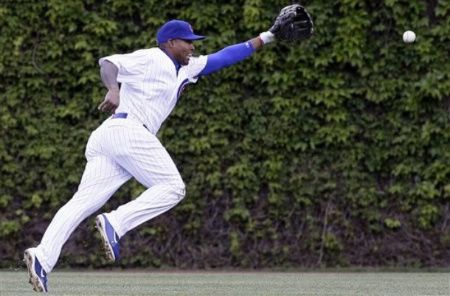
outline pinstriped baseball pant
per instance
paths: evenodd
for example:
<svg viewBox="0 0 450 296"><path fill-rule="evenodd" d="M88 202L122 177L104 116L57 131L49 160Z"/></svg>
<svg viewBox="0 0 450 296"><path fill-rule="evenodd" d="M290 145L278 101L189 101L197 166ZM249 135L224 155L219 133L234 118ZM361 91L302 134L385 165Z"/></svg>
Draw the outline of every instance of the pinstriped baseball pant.
<svg viewBox="0 0 450 296"><path fill-rule="evenodd" d="M132 120L131 119L107 119L100 127L91 134L86 149L87 164L77 191L73 197L57 212L47 229L40 244L36 250L36 255L47 272L53 269L59 257L62 247L74 230L82 221L102 207L121 185L133 177L148 189L135 199L106 214L108 219L120 237L135 227L165 212L177 204L185 195L185 186L177 169L169 154L156 137L147 130L143 125Z"/></svg>

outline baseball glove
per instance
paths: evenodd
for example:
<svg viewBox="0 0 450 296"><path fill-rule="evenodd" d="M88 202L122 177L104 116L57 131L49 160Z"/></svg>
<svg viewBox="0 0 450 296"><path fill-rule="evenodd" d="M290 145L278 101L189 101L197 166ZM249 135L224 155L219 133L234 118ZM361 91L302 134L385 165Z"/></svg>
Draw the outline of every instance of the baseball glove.
<svg viewBox="0 0 450 296"><path fill-rule="evenodd" d="M304 7L298 4L292 4L281 9L281 10L275 21L273 26L268 30L274 34L277 40L290 41L300 41L304 40L308 38L312 35L314 30L312 18Z"/></svg>

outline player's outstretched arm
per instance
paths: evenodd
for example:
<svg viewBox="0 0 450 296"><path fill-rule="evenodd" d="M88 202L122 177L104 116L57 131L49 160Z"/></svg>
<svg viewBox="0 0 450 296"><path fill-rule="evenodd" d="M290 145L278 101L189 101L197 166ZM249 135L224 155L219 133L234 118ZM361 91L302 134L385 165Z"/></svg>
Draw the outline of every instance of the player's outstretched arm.
<svg viewBox="0 0 450 296"><path fill-rule="evenodd" d="M101 64L100 72L102 81L104 85L108 90L104 100L98 107L99 110L110 113L114 113L120 102L120 94L119 85L117 81L118 69L114 64L106 60L104 60Z"/></svg>
<svg viewBox="0 0 450 296"><path fill-rule="evenodd" d="M214 53L207 55L207 62L205 67L199 74L199 76L202 76L210 74L235 64L247 58L253 54L257 50L263 47L264 43L260 37L258 36L246 42L241 43L228 46Z"/></svg>
<svg viewBox="0 0 450 296"><path fill-rule="evenodd" d="M267 31L262 33L258 36L246 42L229 46L217 52L207 56L207 63L205 67L199 75L207 75L237 63L252 55L256 50L261 49L264 45L276 40L285 41L301 41L310 37L314 31L312 18L303 6L297 4L293 4L283 8L280 12L271 28Z"/></svg>

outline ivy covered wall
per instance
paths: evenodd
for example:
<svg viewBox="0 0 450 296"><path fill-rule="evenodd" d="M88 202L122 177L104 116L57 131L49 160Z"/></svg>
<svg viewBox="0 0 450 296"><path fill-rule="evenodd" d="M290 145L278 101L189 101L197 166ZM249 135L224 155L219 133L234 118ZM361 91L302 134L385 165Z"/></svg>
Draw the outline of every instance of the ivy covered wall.
<svg viewBox="0 0 450 296"><path fill-rule="evenodd" d="M158 135L177 164L187 186L187 196L177 207L127 234L121 241L123 258L119 266L196 268L235 267L399 266L449 266L450 262L450 2L433 0L339 1L303 1L313 17L316 29L313 38L301 44L275 43L235 66L201 79L196 85L188 86L176 108ZM19 266L23 250L38 243L53 215L75 192L85 164L84 148L90 133L108 116L95 109L106 94L99 76L98 59L103 56L155 46L156 29L168 19L177 18L190 21L196 31L210 38L195 44L197 54L208 54L228 45L247 40L268 29L285 1L239 0L224 1L214 0L181 1L85 0L11 1L0 1L0 267ZM64 247L59 266L105 266L92 217L83 222ZM129 182L101 210L108 211L138 195L144 188L135 182ZM417 32L417 42L407 45L401 41L402 32L409 29Z"/></svg>

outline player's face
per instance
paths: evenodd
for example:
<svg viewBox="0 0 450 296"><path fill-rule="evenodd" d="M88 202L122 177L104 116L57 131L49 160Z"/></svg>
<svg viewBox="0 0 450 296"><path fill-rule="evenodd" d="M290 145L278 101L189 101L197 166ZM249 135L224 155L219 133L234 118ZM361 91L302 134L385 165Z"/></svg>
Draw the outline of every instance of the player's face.
<svg viewBox="0 0 450 296"><path fill-rule="evenodd" d="M172 52L174 57L176 61L182 65L187 65L189 62L190 57L192 56L195 48L192 41L190 40L174 39L173 41L172 39L173 45Z"/></svg>

